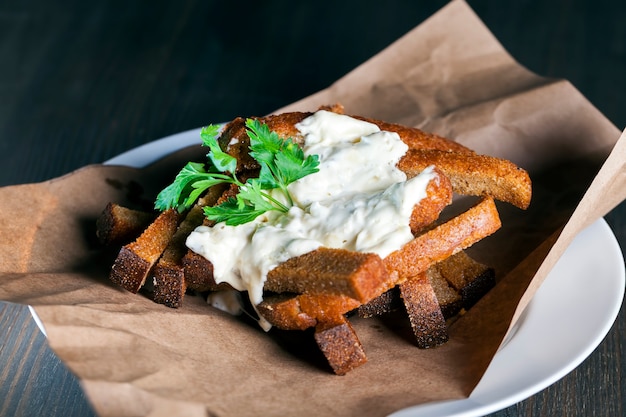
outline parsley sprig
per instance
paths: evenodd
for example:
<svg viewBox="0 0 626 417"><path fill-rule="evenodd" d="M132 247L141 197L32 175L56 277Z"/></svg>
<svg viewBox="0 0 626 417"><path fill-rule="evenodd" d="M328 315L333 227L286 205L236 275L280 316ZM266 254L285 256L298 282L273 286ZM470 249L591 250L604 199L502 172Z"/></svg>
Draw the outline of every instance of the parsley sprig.
<svg viewBox="0 0 626 417"><path fill-rule="evenodd" d="M207 163L188 162L175 178L174 182L161 191L156 198L155 205L156 210L176 209L183 211L191 207L206 190L215 185L222 184L236 184L239 188L238 195L217 206L203 208L206 218L216 222L224 222L228 225L239 225L252 221L260 215L272 210L287 212L293 204L293 200L287 188L289 184L318 171L319 161L317 155L304 156L302 149L291 139L283 140L266 125L254 119L249 119L245 122L250 142L250 155L260 164L260 172L258 178L251 178L242 183L235 175L237 160L222 150L217 139L220 133L219 125L209 125L201 130L203 145L209 148ZM286 202L279 201L266 191L278 189Z"/></svg>

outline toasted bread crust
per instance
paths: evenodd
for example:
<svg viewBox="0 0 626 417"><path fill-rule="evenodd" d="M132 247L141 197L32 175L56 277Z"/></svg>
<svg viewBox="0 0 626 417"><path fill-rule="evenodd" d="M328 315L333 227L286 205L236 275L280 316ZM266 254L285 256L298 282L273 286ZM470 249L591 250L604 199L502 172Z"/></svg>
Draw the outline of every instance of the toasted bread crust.
<svg viewBox="0 0 626 417"><path fill-rule="evenodd" d="M383 131L388 131L397 133L403 142L409 146L409 149L427 149L457 152L470 155L473 151L461 144L444 137L415 128L359 116L351 116L351 117L375 124Z"/></svg>
<svg viewBox="0 0 626 417"><path fill-rule="evenodd" d="M171 209L162 212L150 226L134 241L122 247L113 265L110 276L111 281L136 294L143 285L150 271L165 249L176 230L180 216L177 211Z"/></svg>
<svg viewBox="0 0 626 417"><path fill-rule="evenodd" d="M113 266L109 277L112 282L133 293L137 293L144 284L149 272L152 267L152 263L139 255L128 247L124 246L120 250Z"/></svg>
<svg viewBox="0 0 626 417"><path fill-rule="evenodd" d="M370 302L365 303L358 307L357 312L358 316L364 318L370 318L387 314L395 311L402 306L400 299L399 288L396 286L369 301Z"/></svg>
<svg viewBox="0 0 626 417"><path fill-rule="evenodd" d="M286 330L302 330L316 325L320 322L326 322L335 320L339 317L359 307L362 303L352 298L342 295L320 294L279 294L264 297L263 301L256 306L257 310L268 322L277 327Z"/></svg>
<svg viewBox="0 0 626 417"><path fill-rule="evenodd" d="M442 313L445 319L451 318L459 313L463 307L461 295L453 288L449 284L447 280L442 276L437 267L440 264L436 264L427 270L426 273L430 281L431 286L436 296Z"/></svg>
<svg viewBox="0 0 626 417"><path fill-rule="evenodd" d="M345 317L341 316L335 320L319 323L316 327L314 335L315 340L318 346L326 358L333 371L337 375L344 375L357 367L367 363L367 358L364 349L357 335L349 321Z"/></svg>
<svg viewBox="0 0 626 417"><path fill-rule="evenodd" d="M372 253L360 253L342 249L320 248L316 250L297 257L292 258L281 264L269 272L264 286L266 290L275 292L312 293L321 293L347 296L363 302L376 296L393 285L386 268L379 256Z"/></svg>
<svg viewBox="0 0 626 417"><path fill-rule="evenodd" d="M233 289L228 283L216 283L213 274L213 266L211 262L201 255L189 250L182 259L182 263L185 274L185 277L188 289L200 292L209 291L219 291L225 289Z"/></svg>
<svg viewBox="0 0 626 417"><path fill-rule="evenodd" d="M109 202L96 222L96 234L101 244L109 246L126 244L137 238L151 222L155 219L156 215L151 212L147 212L131 209L112 202Z"/></svg>
<svg viewBox="0 0 626 417"><path fill-rule="evenodd" d="M494 269L474 260L463 251L462 251L444 260L435 266L441 275L448 283L460 296L462 307L466 309L470 308L487 292L495 286L495 273Z"/></svg>
<svg viewBox="0 0 626 417"><path fill-rule="evenodd" d="M452 203L453 195L452 186L447 176L435 167L434 170L436 178L430 181L426 189L426 197L422 199L414 206L410 220L410 226L411 232L415 235L425 228L428 227L439 218L442 210L447 206Z"/></svg>
<svg viewBox="0 0 626 417"><path fill-rule="evenodd" d="M480 196L491 196L496 199L509 203L521 209L526 209L530 204L532 193L531 181L528 173L508 160L482 155L438 150L418 149L410 149L398 163L398 167L410 177L417 175L427 167L433 165L445 173L450 179L454 191L460 194Z"/></svg>
<svg viewBox="0 0 626 417"><path fill-rule="evenodd" d="M299 297L293 294L278 294L276 295L266 296L262 302L256 307L258 312L270 323L277 328L285 330L304 330L316 326L318 321L316 318L311 316L302 310Z"/></svg>
<svg viewBox="0 0 626 417"><path fill-rule="evenodd" d="M400 291L400 295L403 301L415 338L417 346L422 349L436 347L448 341L448 335L446 323L437 298L426 272L403 282L399 285Z"/></svg>
<svg viewBox="0 0 626 417"><path fill-rule="evenodd" d="M398 250L392 253L383 260L389 270L397 272L399 276L399 283L406 279L416 276L425 271L433 264L446 258L490 235L501 227L500 219L493 199L487 196L474 206L458 216L418 236Z"/></svg>
<svg viewBox="0 0 626 417"><path fill-rule="evenodd" d="M179 308L182 304L187 288L184 271L178 264L163 264L159 262L155 268L154 279L154 287L153 300L158 303L173 308Z"/></svg>

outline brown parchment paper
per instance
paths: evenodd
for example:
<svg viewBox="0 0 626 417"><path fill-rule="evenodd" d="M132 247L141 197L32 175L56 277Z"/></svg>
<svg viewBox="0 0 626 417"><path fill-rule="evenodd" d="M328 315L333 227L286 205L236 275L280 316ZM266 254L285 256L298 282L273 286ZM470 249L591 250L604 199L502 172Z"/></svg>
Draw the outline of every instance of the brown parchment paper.
<svg viewBox="0 0 626 417"><path fill-rule="evenodd" d="M99 416L151 416L342 415L381 416L414 404L467 397L478 382L503 339L560 255L578 232L611 210L626 197L626 138L567 81L542 78L526 70L511 58L463 0L457 0L323 91L280 110L313 110L320 105L341 102L349 112L419 127L450 137L481 152L510 159L530 171L534 188L533 202L527 212L499 204L504 226L497 234L472 247L472 255L496 267L499 281L494 290L450 328L450 341L438 349L420 350L414 346L403 320L354 319L353 324L367 352L369 363L340 378L325 369L324 359L306 334L273 331L268 334L250 323L209 308L199 297L186 297L183 308L171 309L151 302L148 297L130 294L108 283L107 275L115 253L104 251L94 241L95 220L109 200L136 207L150 207L156 191L188 160L202 155L197 148L186 149L143 169L94 165L43 183L0 188L0 296L2 300L33 305L45 326L50 346L78 378Z"/></svg>

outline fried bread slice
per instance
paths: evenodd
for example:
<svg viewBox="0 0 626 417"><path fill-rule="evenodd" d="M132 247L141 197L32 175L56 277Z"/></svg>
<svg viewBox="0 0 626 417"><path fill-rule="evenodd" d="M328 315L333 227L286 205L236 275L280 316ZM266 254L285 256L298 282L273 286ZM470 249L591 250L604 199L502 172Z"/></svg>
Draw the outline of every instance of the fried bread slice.
<svg viewBox="0 0 626 417"><path fill-rule="evenodd" d="M197 226L202 224L204 217L201 205L194 205L189 211L179 226L162 255L157 262L154 268L154 289L153 298L155 302L174 308L180 307L187 289L182 259L187 252L185 241L187 237L193 230Z"/></svg>
<svg viewBox="0 0 626 417"><path fill-rule="evenodd" d="M136 240L122 247L112 267L110 275L110 280L114 283L133 293L137 293L144 284L149 273L167 246L176 231L180 217L179 213L175 209L170 209L160 213L156 219L152 222Z"/></svg>
<svg viewBox="0 0 626 417"><path fill-rule="evenodd" d="M359 317L366 318L378 317L395 311L402 307L398 285L396 286L369 301L370 302L365 303L358 307L356 311Z"/></svg>
<svg viewBox="0 0 626 417"><path fill-rule="evenodd" d="M472 150L459 143L436 134L424 131L418 128L391 123L375 119L358 116L351 116L351 117L372 123L378 126L381 130L393 132L397 133L403 142L409 146L409 149L428 149L446 151L451 151L470 154L474 153Z"/></svg>
<svg viewBox="0 0 626 417"><path fill-rule="evenodd" d="M109 202L96 221L96 235L100 243L106 246L122 245L130 242L137 238L156 217L154 213L127 208L116 203Z"/></svg>
<svg viewBox="0 0 626 417"><path fill-rule="evenodd" d="M339 316L334 320L321 322L316 325L314 336L316 343L326 358L333 371L337 375L344 375L367 362L365 350L349 320L344 316Z"/></svg>
<svg viewBox="0 0 626 417"><path fill-rule="evenodd" d="M398 284L409 278L416 276L425 271L432 265L470 246L498 230L501 226L500 218L494 200L490 197L484 197L472 207L459 215L421 234L398 250L393 252L383 260L391 273L396 272L398 276Z"/></svg>
<svg viewBox="0 0 626 417"><path fill-rule="evenodd" d="M361 302L365 302L378 295L394 285L381 258L377 254L355 252L346 250L322 247L318 249L300 256L292 258L282 263L268 273L264 286L264 290L280 293L290 292L295 293L318 293L344 295L355 299Z"/></svg>
<svg viewBox="0 0 626 417"><path fill-rule="evenodd" d="M185 279L187 283L188 289L199 292L212 291L218 291L224 289L229 289L233 287L226 283L216 283L213 274L213 265L208 259L190 250L188 250L181 261L185 275Z"/></svg>
<svg viewBox="0 0 626 417"><path fill-rule="evenodd" d="M402 141L406 143L410 149L433 149L466 153L474 153L470 149L456 142L438 135L426 132L419 129L386 122L374 119L351 115L351 117L377 125L382 130L394 132L398 134ZM254 169L258 168L258 164L249 154L249 138L246 131L244 118L238 117L226 125L219 139L220 146L232 156L238 160L237 171ZM302 135L296 125L315 113L311 112L290 112L262 117L253 117L266 125L280 137L284 139L292 138L297 144L302 144ZM335 105L321 109L336 113L343 114L343 107Z"/></svg>
<svg viewBox="0 0 626 417"><path fill-rule="evenodd" d="M359 307L362 303L352 298L343 295L325 294L318 293L316 294L277 294L265 296L262 302L256 306L257 311L271 324L283 330L303 330L316 325L320 322L331 321L342 315L346 314Z"/></svg>
<svg viewBox="0 0 626 417"><path fill-rule="evenodd" d="M433 171L437 176L429 182L426 189L426 196L419 201L414 207L411 216L409 225L412 233L415 235L427 227L430 227L439 217L443 209L452 203L453 195L453 191L451 183L447 176L435 167Z"/></svg>
<svg viewBox="0 0 626 417"><path fill-rule="evenodd" d="M413 332L417 346L422 349L436 347L448 341L448 335L446 322L436 295L426 271L416 276L408 279L399 285L401 298L405 307Z"/></svg>
<svg viewBox="0 0 626 417"><path fill-rule="evenodd" d="M525 210L530 204L532 192L531 180L527 172L508 160L485 155L480 155L473 153L455 152L427 149L410 149L398 163L398 168L405 172L409 178L418 174L429 166L435 166L446 174L450 179L454 191L459 194L481 196L490 196L498 200L506 202Z"/></svg>
<svg viewBox="0 0 626 417"><path fill-rule="evenodd" d="M310 315L302 309L298 295L284 293L286 294L275 294L265 296L262 302L256 306L257 312L273 326L285 330L304 330L316 326L319 321L315 318L316 314Z"/></svg>
<svg viewBox="0 0 626 417"><path fill-rule="evenodd" d="M430 281L431 286L436 296L442 313L445 319L448 319L458 314L463 307L462 298L458 291L451 287L447 280L442 276L436 264L427 270L426 273Z"/></svg>
<svg viewBox="0 0 626 417"><path fill-rule="evenodd" d="M446 281L460 296L462 308L468 309L471 307L491 289L495 286L495 271L494 269L475 260L468 255L464 250L435 265L436 269Z"/></svg>

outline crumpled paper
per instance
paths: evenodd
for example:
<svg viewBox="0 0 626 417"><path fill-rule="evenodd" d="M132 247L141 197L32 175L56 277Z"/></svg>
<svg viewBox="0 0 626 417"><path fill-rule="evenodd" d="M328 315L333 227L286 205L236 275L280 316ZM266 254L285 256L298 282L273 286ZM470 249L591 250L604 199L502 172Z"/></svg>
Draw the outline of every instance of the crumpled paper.
<svg viewBox="0 0 626 417"><path fill-rule="evenodd" d="M507 158L529 171L533 182L533 201L527 212L499 203L504 228L471 248L472 256L497 268L498 285L450 328L450 342L436 349L420 350L414 346L403 320L353 319L353 324L365 348L369 363L339 378L326 369L323 358L306 332L264 332L253 324L208 307L200 297L187 296L181 309L171 309L111 285L106 277L116 253L104 250L95 243L95 220L109 200L133 207L150 207L155 194L186 161L203 155L196 147L182 150L144 169L95 165L43 183L0 188L0 299L32 305L44 324L50 346L77 376L96 412L101 416L176 415L194 416L291 415L347 415L380 416L418 403L467 397L476 386L505 336L567 245L580 230L597 220L626 198L626 138L567 81L544 78L527 71L509 55L463 0L455 0L406 35L323 91L276 111L314 110L321 105L343 103L346 112L419 127L461 142L481 153Z"/></svg>

